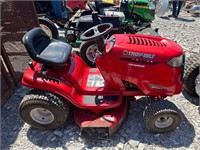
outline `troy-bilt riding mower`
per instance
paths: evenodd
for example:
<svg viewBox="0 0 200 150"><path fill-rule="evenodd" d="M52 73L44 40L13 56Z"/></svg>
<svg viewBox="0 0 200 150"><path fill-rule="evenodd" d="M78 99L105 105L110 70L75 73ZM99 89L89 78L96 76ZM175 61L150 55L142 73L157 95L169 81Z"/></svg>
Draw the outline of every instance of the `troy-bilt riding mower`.
<svg viewBox="0 0 200 150"><path fill-rule="evenodd" d="M73 105L73 111L74 119L81 130L81 135L88 138L97 139L103 139L108 138L114 134L120 127L125 120L128 109L128 102L136 96L146 96L151 97L151 101L145 109L143 114L145 126L152 132L167 132L175 129L181 124L181 117L176 106L171 102L164 99L168 96L172 96L181 92L182 87L183 57L184 57L182 48L176 43L168 39L154 36L131 34L118 34L112 35L105 43L104 36L113 29L113 25L108 23L95 26L82 34L80 39L84 41L97 39L100 54L96 61L97 68L89 68L79 56L71 52L72 48L69 44L48 37L41 28L35 28L28 32L23 38L23 42L30 56L35 61L29 64L30 67L24 72L22 83L26 86L33 88L23 99L19 107L19 113L23 120L35 128L44 129L54 129L64 124L68 117L70 109Z"/></svg>
<svg viewBox="0 0 200 150"><path fill-rule="evenodd" d="M93 15L85 15L68 23L65 27L66 31L66 36L67 42L71 43L72 45L72 42L75 47L80 47L80 55L87 65L93 67L95 66L95 61L96 55L98 55L97 45L95 41L94 40L85 42L82 42L79 37L80 37L81 33L94 26L101 23L112 23L114 27L112 31L109 34L109 36L116 33L141 33L145 34L158 35L158 33L150 27L150 23L154 18L155 5L147 0L132 0L130 1L122 1L121 4L121 9L124 11L122 12L119 11L114 8L114 10L111 9L114 7L110 7L106 8L105 6L110 6L105 4L99 3L96 1L96 5L95 10L93 7L89 2L88 5L89 7L94 10L92 14Z"/></svg>

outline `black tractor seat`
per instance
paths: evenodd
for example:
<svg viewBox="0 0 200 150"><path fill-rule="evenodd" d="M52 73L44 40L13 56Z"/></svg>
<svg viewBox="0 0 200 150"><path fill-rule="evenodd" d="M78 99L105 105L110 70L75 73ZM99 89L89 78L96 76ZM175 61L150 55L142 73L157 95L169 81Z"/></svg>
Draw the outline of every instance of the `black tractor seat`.
<svg viewBox="0 0 200 150"><path fill-rule="evenodd" d="M23 39L22 39L28 53L33 60L40 63L46 65L44 66L57 67L62 66L66 63L69 58L72 49L71 45L61 41L54 39L50 39L50 37L39 27L38 27L31 30L24 35Z"/></svg>

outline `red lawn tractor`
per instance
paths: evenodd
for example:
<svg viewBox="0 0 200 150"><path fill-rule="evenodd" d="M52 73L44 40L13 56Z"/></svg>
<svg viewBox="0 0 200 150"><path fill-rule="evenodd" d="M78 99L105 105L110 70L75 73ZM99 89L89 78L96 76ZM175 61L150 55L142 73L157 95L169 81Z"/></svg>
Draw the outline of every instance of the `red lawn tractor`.
<svg viewBox="0 0 200 150"><path fill-rule="evenodd" d="M28 64L30 66L24 73L22 83L26 86L33 88L23 99L19 107L19 112L22 119L27 123L36 128L49 130L54 129L64 124L68 117L71 108L73 108L73 116L76 123L80 128L82 137L94 139L106 139L113 135L125 120L127 114L129 101L136 96L149 96L151 100L148 104L143 113L144 122L147 128L152 132L159 133L171 131L177 128L181 122L181 118L178 108L171 102L165 99L168 96L172 96L181 92L183 83L182 79L184 59L183 49L177 43L165 38L146 35L126 34L114 34L108 39L104 39L104 35L108 34L112 29L112 24L104 23L93 27L83 33L80 37L82 41L92 40L96 40L99 48L99 54L96 59L96 68L89 68L79 56L72 52L72 47L68 44L48 37L41 28L35 28L25 34L23 38L23 42L30 56L34 61Z"/></svg>

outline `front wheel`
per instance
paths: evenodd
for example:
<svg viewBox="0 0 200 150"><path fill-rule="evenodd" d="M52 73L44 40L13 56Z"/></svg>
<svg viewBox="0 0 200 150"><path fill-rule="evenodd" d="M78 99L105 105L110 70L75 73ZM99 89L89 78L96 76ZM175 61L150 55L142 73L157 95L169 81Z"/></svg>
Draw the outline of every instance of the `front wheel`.
<svg viewBox="0 0 200 150"><path fill-rule="evenodd" d="M178 112L178 108L172 103L166 100L161 100L157 102L155 102L153 103L148 106L147 107L144 111L143 116L144 122L149 131L156 133L162 133L171 131L175 129L180 126L181 121L181 117L179 113Z"/></svg>
<svg viewBox="0 0 200 150"><path fill-rule="evenodd" d="M35 90L32 90L25 96L20 104L19 109L19 113L22 119L31 126L39 129L48 130L54 129L64 124L66 121L68 117L70 107L69 102L65 100L61 97L55 94L45 91L38 90L34 89Z"/></svg>
<svg viewBox="0 0 200 150"><path fill-rule="evenodd" d="M91 67L95 67L96 66L95 61L95 56L96 56L98 51L98 47L96 43L94 42L96 41L85 41L87 42L82 42L80 48L80 55L81 57L87 65Z"/></svg>

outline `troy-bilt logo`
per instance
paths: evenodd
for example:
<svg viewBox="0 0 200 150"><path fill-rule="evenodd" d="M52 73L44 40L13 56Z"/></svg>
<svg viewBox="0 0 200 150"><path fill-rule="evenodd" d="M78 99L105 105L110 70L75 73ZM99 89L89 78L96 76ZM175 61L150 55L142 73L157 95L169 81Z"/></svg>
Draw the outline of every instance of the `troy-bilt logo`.
<svg viewBox="0 0 200 150"><path fill-rule="evenodd" d="M123 53L124 56L128 56L141 57L149 59L154 59L155 55L153 54L148 54L136 52L131 52L127 50L124 50Z"/></svg>

